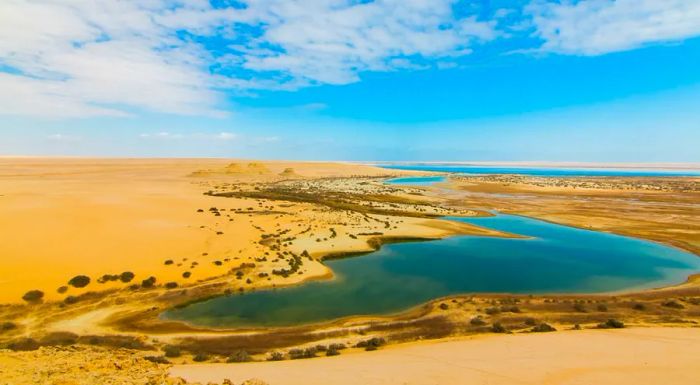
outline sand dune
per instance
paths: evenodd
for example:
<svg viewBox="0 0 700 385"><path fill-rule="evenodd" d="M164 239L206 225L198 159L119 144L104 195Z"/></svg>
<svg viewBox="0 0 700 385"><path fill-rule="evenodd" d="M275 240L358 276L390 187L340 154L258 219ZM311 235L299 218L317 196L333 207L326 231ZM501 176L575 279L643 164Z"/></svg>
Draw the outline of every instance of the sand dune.
<svg viewBox="0 0 700 385"><path fill-rule="evenodd" d="M404 345L375 352L306 360L241 364L206 364L174 366L171 370L172 375L204 383L228 378L237 383L248 378L259 378L273 385L299 385L328 384L342 385L417 384L478 384L499 385L503 384L544 385L617 385L698 384L700 372L700 329L675 328L651 328L613 331L588 330L541 334L531 334L482 337L474 339Z"/></svg>

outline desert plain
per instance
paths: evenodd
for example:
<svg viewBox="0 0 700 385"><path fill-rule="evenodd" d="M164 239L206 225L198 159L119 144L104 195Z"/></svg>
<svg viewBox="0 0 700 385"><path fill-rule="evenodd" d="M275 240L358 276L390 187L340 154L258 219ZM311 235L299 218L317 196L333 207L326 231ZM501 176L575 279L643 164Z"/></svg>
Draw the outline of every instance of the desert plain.
<svg viewBox="0 0 700 385"><path fill-rule="evenodd" d="M597 294L462 294L436 299L393 315L352 317L307 325L261 328L210 328L162 318L166 310L214 297L303 284L307 281L335 279L323 259L345 257L358 258L388 242L441 238L459 235L512 237L516 235L440 218L444 216L488 216L493 211L523 215L560 224L651 240L696 254L700 253L700 177L543 177L512 175L451 176L433 186L402 186L383 183L387 178L436 174L347 163L204 159L0 158L0 263L0 384L145 384L213 382L289 384L340 383L402 383L645 384L664 376L674 384L694 384L700 371L700 279L694 275L678 285L647 290ZM598 358L576 360L571 351ZM324 374L299 377L310 372Z"/></svg>

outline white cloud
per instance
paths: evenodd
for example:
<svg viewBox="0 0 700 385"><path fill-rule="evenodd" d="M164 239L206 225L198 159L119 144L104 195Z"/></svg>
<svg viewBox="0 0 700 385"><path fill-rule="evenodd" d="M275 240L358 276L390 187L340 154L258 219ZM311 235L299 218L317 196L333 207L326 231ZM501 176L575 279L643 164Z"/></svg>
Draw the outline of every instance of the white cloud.
<svg viewBox="0 0 700 385"><path fill-rule="evenodd" d="M700 1L694 0L590 0L586 1L554 3L538 0L527 8L537 29L537 34L545 41L540 50L569 54L594 55L637 48L646 44L679 40L700 35Z"/></svg>
<svg viewBox="0 0 700 385"><path fill-rule="evenodd" d="M116 116L128 115L140 110L189 115L224 115L224 90L295 89L312 83L343 84L356 81L362 71L385 71L421 67L424 60L467 54L474 41L492 39L496 34L491 24L471 18L456 19L452 11L453 0L378 0L370 3L347 0L245 0L245 7L214 8L207 0L138 0L124 1L102 0L2 0L0 4L0 114L10 114L53 117ZM205 38L215 36L239 42L223 52L212 53L194 37ZM225 68L220 74L212 73L212 64Z"/></svg>
<svg viewBox="0 0 700 385"><path fill-rule="evenodd" d="M144 111L186 115L226 116L228 91L247 95L263 89L290 90L316 84L345 84L358 81L363 72L452 68L459 65L457 59L491 40L530 33L522 25L531 26L544 42L540 50L571 54L592 55L633 48L649 43L677 40L700 34L700 1L680 0L598 0L553 2L536 0L524 9L496 10L493 20L482 20L470 13L476 8L457 0L241 0L237 7L215 8L206 0L0 0L0 114L55 117L126 116ZM213 50L204 42L214 37L219 45Z"/></svg>

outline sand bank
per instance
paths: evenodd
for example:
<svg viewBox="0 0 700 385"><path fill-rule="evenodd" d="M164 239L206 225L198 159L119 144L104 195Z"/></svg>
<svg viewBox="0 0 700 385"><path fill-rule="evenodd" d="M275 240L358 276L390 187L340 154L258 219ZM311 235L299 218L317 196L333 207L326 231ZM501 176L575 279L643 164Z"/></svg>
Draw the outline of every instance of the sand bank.
<svg viewBox="0 0 700 385"><path fill-rule="evenodd" d="M259 378L273 385L316 384L356 385L387 384L536 384L540 385L627 384L641 385L662 384L697 384L700 371L700 329L678 328L649 328L609 331L596 330L480 337L470 339L402 345L370 353L341 355L336 357L289 361L240 364L203 364L174 366L170 374L192 381L209 382L229 378L235 383L250 378Z"/></svg>

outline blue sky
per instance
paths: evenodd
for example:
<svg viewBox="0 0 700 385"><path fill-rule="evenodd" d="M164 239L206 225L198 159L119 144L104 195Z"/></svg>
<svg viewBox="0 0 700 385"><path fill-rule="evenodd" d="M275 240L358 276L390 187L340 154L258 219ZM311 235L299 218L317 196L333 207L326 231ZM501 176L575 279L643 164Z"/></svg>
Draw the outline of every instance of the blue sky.
<svg viewBox="0 0 700 385"><path fill-rule="evenodd" d="M158 156L207 156L281 159L394 160L525 160L627 162L700 162L700 2L641 0L542 1L538 0L424 1L276 0L222 1L187 0L109 1L36 1L8 0L0 3L0 155Z"/></svg>

